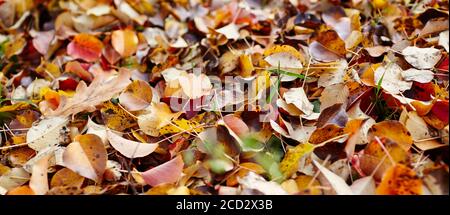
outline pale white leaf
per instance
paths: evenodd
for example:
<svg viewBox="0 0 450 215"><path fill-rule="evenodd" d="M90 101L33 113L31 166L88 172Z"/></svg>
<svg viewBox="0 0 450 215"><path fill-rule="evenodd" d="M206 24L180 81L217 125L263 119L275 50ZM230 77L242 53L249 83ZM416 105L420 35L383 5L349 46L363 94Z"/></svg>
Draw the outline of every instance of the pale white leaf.
<svg viewBox="0 0 450 215"><path fill-rule="evenodd" d="M332 69L327 69L323 72L321 73L319 78L318 81L318 86L327 87L336 84L343 83L345 74L346 74L347 66L348 65L346 60L342 60L338 62L337 63L335 67L337 67Z"/></svg>
<svg viewBox="0 0 450 215"><path fill-rule="evenodd" d="M22 168L12 168L12 169L0 176L0 186L9 191L10 190L20 186L28 182L30 177L30 174Z"/></svg>
<svg viewBox="0 0 450 215"><path fill-rule="evenodd" d="M304 67L303 66L300 60L293 55L288 52L280 52L267 56L264 60L266 61L273 67L288 68L297 69L301 69Z"/></svg>
<svg viewBox="0 0 450 215"><path fill-rule="evenodd" d="M36 195L42 195L46 194L49 189L48 178L47 174L48 174L49 161L50 155L47 155L34 164L32 168L32 174L31 176L29 185Z"/></svg>
<svg viewBox="0 0 450 215"><path fill-rule="evenodd" d="M219 29L216 29L216 32L223 34L227 39L238 40L240 36L239 32L239 28L236 24L232 23L231 23Z"/></svg>
<svg viewBox="0 0 450 215"><path fill-rule="evenodd" d="M391 94L398 94L406 90L409 90L412 86L412 82L408 82L403 80L402 75L401 75L403 70L396 64L395 63L391 63L386 66L380 66L375 70L374 75L374 79L375 83L380 83L381 81L381 88L382 88L386 91Z"/></svg>

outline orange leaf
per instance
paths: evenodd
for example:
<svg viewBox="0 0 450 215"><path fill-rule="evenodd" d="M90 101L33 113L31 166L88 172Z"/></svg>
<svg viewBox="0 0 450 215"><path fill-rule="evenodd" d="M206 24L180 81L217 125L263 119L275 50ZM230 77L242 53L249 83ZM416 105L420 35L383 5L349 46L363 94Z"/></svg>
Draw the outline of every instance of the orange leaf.
<svg viewBox="0 0 450 215"><path fill-rule="evenodd" d="M112 33L111 41L112 43L113 48L123 57L127 57L132 55L137 51L138 39L138 38L134 31L127 29L123 30L117 30Z"/></svg>
<svg viewBox="0 0 450 215"><path fill-rule="evenodd" d="M13 189L8 192L7 195L35 195L34 191L27 185L23 185L25 186L21 186Z"/></svg>
<svg viewBox="0 0 450 215"><path fill-rule="evenodd" d="M343 56L346 54L345 43L334 30L328 30L321 32L318 34L317 41L321 44L327 49L338 55Z"/></svg>

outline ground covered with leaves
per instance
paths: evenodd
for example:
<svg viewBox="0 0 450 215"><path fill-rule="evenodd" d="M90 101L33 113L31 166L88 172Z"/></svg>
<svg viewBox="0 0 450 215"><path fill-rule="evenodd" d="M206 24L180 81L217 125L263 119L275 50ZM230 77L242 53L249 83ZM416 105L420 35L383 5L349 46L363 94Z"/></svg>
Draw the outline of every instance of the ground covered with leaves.
<svg viewBox="0 0 450 215"><path fill-rule="evenodd" d="M185 194L198 195L255 194L448 194L449 102L448 86L449 16L447 0L225 0L0 0L0 126L0 194Z"/></svg>

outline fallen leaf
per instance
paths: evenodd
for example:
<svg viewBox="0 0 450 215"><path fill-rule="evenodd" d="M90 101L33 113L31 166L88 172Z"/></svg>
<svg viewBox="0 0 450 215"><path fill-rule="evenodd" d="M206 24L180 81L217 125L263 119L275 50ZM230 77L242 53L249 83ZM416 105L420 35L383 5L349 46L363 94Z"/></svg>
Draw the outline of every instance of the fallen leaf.
<svg viewBox="0 0 450 215"><path fill-rule="evenodd" d="M134 31L127 29L123 30L117 30L112 32L111 40L113 48L123 57L128 57L132 55L137 51L138 39Z"/></svg>
<svg viewBox="0 0 450 215"><path fill-rule="evenodd" d="M153 186L153 187L164 183L173 183L177 182L180 177L182 173L184 164L183 160L181 156L178 156L167 162L153 168L142 173L142 176L147 184Z"/></svg>
<svg viewBox="0 0 450 215"><path fill-rule="evenodd" d="M62 97L59 105L57 109L53 110L45 109L41 111L47 116L69 116L86 110L91 112L94 108L95 110L94 106L99 104L110 99L116 94L122 91L129 84L130 72L125 69L120 69L119 75L109 78L104 75L100 75L94 78L91 84L88 87L85 82L81 81L78 85L76 89L76 93L70 98Z"/></svg>
<svg viewBox="0 0 450 215"><path fill-rule="evenodd" d="M314 150L315 146L307 142L305 143L301 143L295 147L288 150L280 164L280 169L283 174L284 178L287 179L291 177L298 169L298 164L300 159L307 154L312 152Z"/></svg>
<svg viewBox="0 0 450 215"><path fill-rule="evenodd" d="M406 70L401 73L402 77L405 81L415 81L421 83L427 83L431 82L434 77L434 73L432 71L428 70L419 70L412 68L407 70Z"/></svg>
<svg viewBox="0 0 450 215"><path fill-rule="evenodd" d="M391 120L387 120L389 121L383 121L375 124L370 128L369 133L369 139L372 140L376 137L380 137L378 138L384 137L389 139L395 142L401 146L405 151L408 151L412 145L413 144L413 140L410 133L405 127L404 125L397 121Z"/></svg>
<svg viewBox="0 0 450 215"><path fill-rule="evenodd" d="M64 117L57 116L51 117L44 119L40 121L29 129L27 133L27 139L26 141L29 147L37 151L39 151L47 147L59 145L64 139L65 127L68 123L68 119Z"/></svg>
<svg viewBox="0 0 450 215"><path fill-rule="evenodd" d="M445 31L444 31L439 34L439 40L438 42L440 46L444 47L444 48L448 53L449 51L449 30Z"/></svg>
<svg viewBox="0 0 450 215"><path fill-rule="evenodd" d="M124 108L114 104L110 101L104 103L102 109L101 107L101 112L103 116L105 123L105 125L109 128L114 129L112 130L122 131L132 127L136 125L136 121L135 117L128 112L129 111L124 110Z"/></svg>
<svg viewBox="0 0 450 215"><path fill-rule="evenodd" d="M309 115L313 113L314 105L309 101L303 88L292 88L283 94L283 96L287 104L292 104L300 110L306 115Z"/></svg>
<svg viewBox="0 0 450 215"><path fill-rule="evenodd" d="M405 60L413 66L418 69L432 69L438 63L442 56L441 51L435 48L420 48L413 46L411 46L404 49L403 49L402 53L405 58Z"/></svg>
<svg viewBox="0 0 450 215"><path fill-rule="evenodd" d="M340 56L341 56L345 55L346 51L345 47L345 43L334 30L326 30L318 33L317 41L327 49L332 52Z"/></svg>
<svg viewBox="0 0 450 215"><path fill-rule="evenodd" d="M145 134L153 136L159 136L160 129L165 126L170 124L172 120L178 118L181 114L181 112L176 113L172 113L169 106L164 103L153 103L148 107L146 108L146 112L138 117L137 121L139 126Z"/></svg>
<svg viewBox="0 0 450 215"><path fill-rule="evenodd" d="M135 158L144 157L148 155L154 151L158 146L158 144L146 143L142 143L126 139L118 135L113 132L108 130L107 133L108 138L109 142L113 148L120 152L120 153L126 157L131 158Z"/></svg>
<svg viewBox="0 0 450 215"><path fill-rule="evenodd" d="M391 63L386 66L379 66L374 72L374 80L376 85L380 85L385 91L391 94L398 94L405 91L405 90L409 90L412 86L412 82L408 82L403 79L402 76L402 69L398 65L394 63Z"/></svg>
<svg viewBox="0 0 450 215"><path fill-rule="evenodd" d="M53 175L53 176L50 182L50 187L53 188L61 186L77 187L81 187L84 181L84 177L81 176L71 170L67 168L63 168L59 170Z"/></svg>
<svg viewBox="0 0 450 215"><path fill-rule="evenodd" d="M411 169L404 165L399 164L390 168L385 174L380 184L376 189L376 193L380 195L418 195L422 194L422 180L420 180L415 172Z"/></svg>
<svg viewBox="0 0 450 215"><path fill-rule="evenodd" d="M240 35L239 32L239 28L236 24L232 23L221 28L214 30L217 32L224 35L227 39L235 40L239 39Z"/></svg>
<svg viewBox="0 0 450 215"><path fill-rule="evenodd" d="M13 169L9 170L5 173L3 173L0 177L0 187L1 187L7 190L11 190L20 186L28 182L30 178L30 174L23 168L11 168Z"/></svg>
<svg viewBox="0 0 450 215"><path fill-rule="evenodd" d="M270 182L267 181L262 177L252 172L249 172L245 177L239 178L238 179L239 184L241 185L244 191L247 190L256 190L260 193L264 194L265 195L286 195L287 193L280 185L275 182L270 181Z"/></svg>
<svg viewBox="0 0 450 215"><path fill-rule="evenodd" d="M23 185L25 186L21 186L13 189L8 192L7 195L35 195L34 191L27 185Z"/></svg>
<svg viewBox="0 0 450 215"><path fill-rule="evenodd" d="M351 189L342 178L338 176L332 172L315 160L313 160L313 162L319 170L325 177L331 185L332 187L335 191L337 195L353 195L353 191Z"/></svg>
<svg viewBox="0 0 450 215"><path fill-rule="evenodd" d="M350 187L352 191L355 195L375 195L376 191L376 186L375 181L372 176L367 176L365 177L364 177L354 181Z"/></svg>
<svg viewBox="0 0 450 215"><path fill-rule="evenodd" d="M38 162L33 165L32 172L29 185L30 187L36 195L42 195L46 194L49 189L48 178L48 168L49 164L48 161L50 157L50 156L47 155L39 160Z"/></svg>
<svg viewBox="0 0 450 215"><path fill-rule="evenodd" d="M100 58L103 47L103 43L98 39L94 36L85 33L81 33L81 34L76 35L73 40L67 47L67 53L76 59L82 59L88 62L92 62L96 61Z"/></svg>
<svg viewBox="0 0 450 215"><path fill-rule="evenodd" d="M63 161L65 166L80 175L98 182L102 179L103 174L106 168L107 157L107 153L105 148L100 138L93 134L87 134L83 135L80 135L75 138L75 141L68 145L63 155Z"/></svg>

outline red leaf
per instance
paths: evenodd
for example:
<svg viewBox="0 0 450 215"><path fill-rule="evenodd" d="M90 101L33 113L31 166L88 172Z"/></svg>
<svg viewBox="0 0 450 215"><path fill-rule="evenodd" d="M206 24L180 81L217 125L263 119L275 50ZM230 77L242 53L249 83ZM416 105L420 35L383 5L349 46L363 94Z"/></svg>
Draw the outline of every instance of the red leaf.
<svg viewBox="0 0 450 215"><path fill-rule="evenodd" d="M93 62L98 60L101 55L101 53L103 48L103 44L100 40L93 36L85 33L82 33L75 36L73 41L67 46L67 50L68 54L75 58L83 59L84 60L89 62Z"/></svg>

